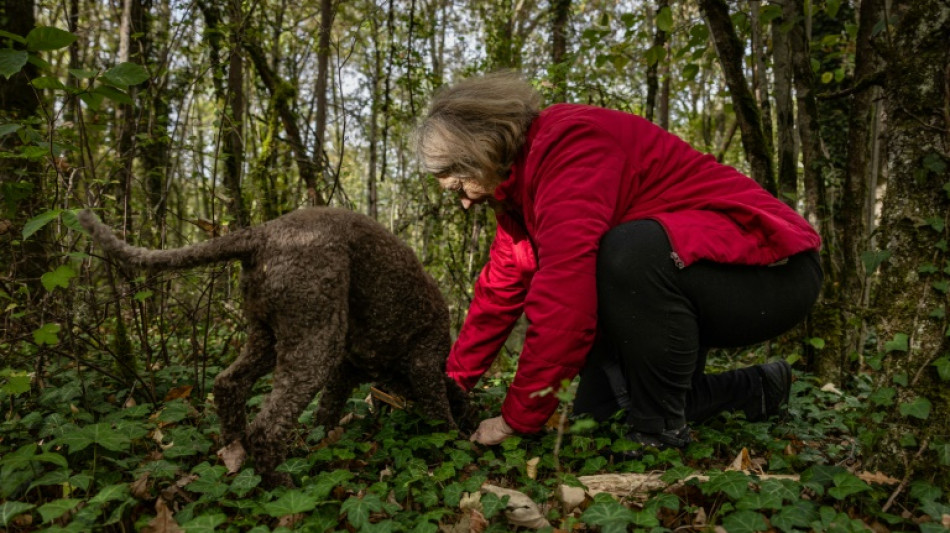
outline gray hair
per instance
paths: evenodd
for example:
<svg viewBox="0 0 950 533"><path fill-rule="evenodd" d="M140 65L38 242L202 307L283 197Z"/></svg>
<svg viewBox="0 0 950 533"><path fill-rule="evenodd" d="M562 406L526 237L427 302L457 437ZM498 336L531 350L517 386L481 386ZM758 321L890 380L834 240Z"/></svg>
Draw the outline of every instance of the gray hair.
<svg viewBox="0 0 950 533"><path fill-rule="evenodd" d="M435 175L450 174L489 183L500 183L507 174L524 141L527 130L540 111L541 98L539 93L517 73L508 71L470 78L440 89L432 100L427 114L415 132L415 142L417 155L425 170Z"/></svg>

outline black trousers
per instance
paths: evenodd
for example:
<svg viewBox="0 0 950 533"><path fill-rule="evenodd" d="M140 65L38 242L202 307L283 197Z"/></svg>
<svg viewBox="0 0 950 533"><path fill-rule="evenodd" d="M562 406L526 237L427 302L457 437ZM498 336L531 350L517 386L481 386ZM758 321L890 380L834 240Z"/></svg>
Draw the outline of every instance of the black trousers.
<svg viewBox="0 0 950 533"><path fill-rule="evenodd" d="M638 431L653 433L680 428L688 422L700 422L726 410L747 409L751 405L761 405L762 385L758 372L752 367L715 374L705 374L706 350L712 347L739 347L768 340L784 332L804 319L816 300L823 280L817 252L806 252L790 257L786 263L770 266L730 265L701 261L679 270L671 258L671 247L663 227L653 220L628 221L608 232L601 241L597 270L600 334L582 372L573 410L602 420L625 408L628 422Z"/></svg>

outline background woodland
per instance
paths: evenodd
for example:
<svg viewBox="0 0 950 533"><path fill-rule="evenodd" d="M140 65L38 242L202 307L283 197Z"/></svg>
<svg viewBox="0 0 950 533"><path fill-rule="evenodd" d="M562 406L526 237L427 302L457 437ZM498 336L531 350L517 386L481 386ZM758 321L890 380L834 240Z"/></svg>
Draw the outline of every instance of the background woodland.
<svg viewBox="0 0 950 533"><path fill-rule="evenodd" d="M759 450L775 471L812 472L814 467L883 472L896 480L887 490L863 488L816 507L802 525L781 521L779 510L744 509L732 492L711 507L736 530L806 529L950 527L950 504L943 492L950 484L950 250L950 3L946 0L311 0L0 0L0 454L0 526L16 529L144 526L174 511L177 522L245 529L236 509L202 515L209 507L155 495L183 471L199 477L213 471L212 426L200 421L213 374L233 359L243 339L235 266L128 279L99 259L76 223L75 210L90 207L137 245L172 248L268 220L305 205L336 205L368 214L410 244L444 290L458 329L493 235L493 214L487 209L462 210L421 171L411 149L411 133L433 92L450 81L499 69L517 69L536 85L548 104L565 100L636 112L741 170L802 213L821 232L826 280L820 302L806 324L771 344L718 354L714 361L724 367L781 356L794 363L799 379L793 415L827 430L810 441L823 452L808 459L775 444L806 441L807 424L783 427L788 442L765 432ZM396 530L458 525L459 510L442 482L438 504L453 510L415 522L386 508L386 491L358 488L343 475L321 496L349 520L350 531L396 524ZM549 497L552 485L516 478L490 461L551 451L543 438L471 462L484 464L485 478L531 485L536 500ZM574 450L546 465L556 478L586 469L600 428L575 427ZM165 425L196 446L163 479L146 457L168 442L154 436ZM743 422L733 420L708 456L689 455L686 466L712 468L742 447ZM673 527L684 522L643 523L597 499L584 523L610 527ZM832 470L801 476L816 501L849 482ZM487 381L500 391L517 361L517 334ZM339 445L309 433L309 449L362 450L367 437L354 430ZM264 514L274 518L309 513L309 519L270 526L311 528L319 512L289 505ZM150 475L144 496L107 488L142 480L143 467ZM411 463L389 454L377 464L398 471ZM482 480L458 462L459 483ZM660 457L656 468L683 468L676 460ZM258 505L274 504L280 496L259 495ZM506 527L485 510L489 529ZM186 410L170 417L167 402Z"/></svg>

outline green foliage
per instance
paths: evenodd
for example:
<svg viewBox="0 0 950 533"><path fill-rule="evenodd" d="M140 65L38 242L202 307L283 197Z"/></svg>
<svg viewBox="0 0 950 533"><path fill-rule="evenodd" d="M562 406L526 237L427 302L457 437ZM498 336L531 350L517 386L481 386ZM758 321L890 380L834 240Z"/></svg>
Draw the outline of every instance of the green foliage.
<svg viewBox="0 0 950 533"><path fill-rule="evenodd" d="M304 530L329 530L344 523L354 531L436 531L439 524L457 524L465 513L459 505L486 482L518 489L539 503L552 502L558 484L576 484L578 475L664 470L662 481L685 490L655 491L637 508L602 492L586 508L548 517L557 528L575 524L579 531L620 531L681 527L694 510L702 506L711 523L729 531L802 530L860 530L873 520L873 507L890 494L836 464L862 453L854 432L861 430L866 407L895 401L895 395L857 383L860 398L818 389L809 376L801 375L794 383L789 422L775 424L749 423L740 416L727 416L695 428L693 443L685 450L649 451L639 460L626 460L621 453L638 447L625 439L622 423L573 422L559 452L559 471L551 459L556 434L513 438L492 449L474 446L455 431L438 431L410 411L369 412L358 400L351 405L363 416L348 424L339 440L326 440L327 432L301 428L301 436L313 435L314 441L295 440L289 459L278 469L291 475L297 488L265 490L251 463L231 477L214 457L216 420L203 411L207 404L189 395L157 403L123 407L106 400L113 384L79 388L73 370L60 374L64 381L38 395L18 381L6 397L31 415L4 420L2 429L9 437L0 444L0 521L7 527L29 517L37 523L81 530L96 525L128 523L135 516L139 528L156 519L155 497L176 486L178 511L169 517L185 531L236 531L287 523ZM920 516L943 511L949 504L940 488L917 482L908 492L906 505ZM768 473L800 474L800 479L766 479L725 468L743 448L768 462ZM479 506L492 531L510 529L504 512L508 498L482 493ZM156 384L166 391L174 390L186 369L167 369ZM476 398L488 414L498 409L502 396L490 388ZM524 464L533 457L541 458L536 477L530 478ZM945 450L950 461L950 446L935 440L933 450ZM903 519L889 515L878 519L901 525ZM868 519L854 516L854 508L867 509ZM21 376L20 372L5 371L5 378ZM707 481L696 481L693 474L706 474Z"/></svg>

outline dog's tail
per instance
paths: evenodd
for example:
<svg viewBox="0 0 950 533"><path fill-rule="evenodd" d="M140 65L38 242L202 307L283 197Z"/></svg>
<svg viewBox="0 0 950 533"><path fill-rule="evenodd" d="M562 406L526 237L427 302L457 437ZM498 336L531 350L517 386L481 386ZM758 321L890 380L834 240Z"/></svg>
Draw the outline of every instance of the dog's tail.
<svg viewBox="0 0 950 533"><path fill-rule="evenodd" d="M176 249L156 250L133 246L115 236L110 228L104 224L90 211L84 210L78 214L79 223L90 233L92 238L103 250L108 255L128 267L152 270L181 269L207 264L245 258L254 252L252 229L244 229L204 242Z"/></svg>

